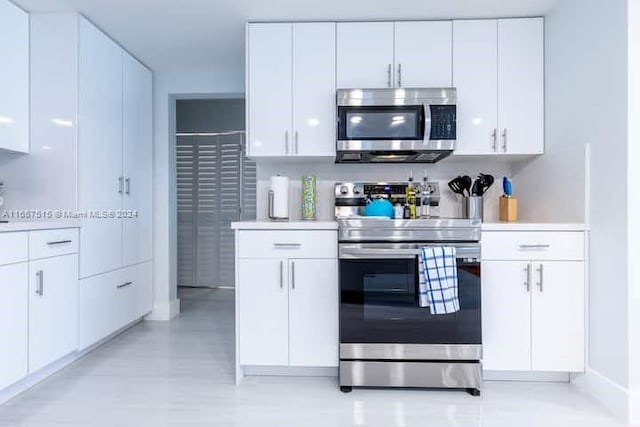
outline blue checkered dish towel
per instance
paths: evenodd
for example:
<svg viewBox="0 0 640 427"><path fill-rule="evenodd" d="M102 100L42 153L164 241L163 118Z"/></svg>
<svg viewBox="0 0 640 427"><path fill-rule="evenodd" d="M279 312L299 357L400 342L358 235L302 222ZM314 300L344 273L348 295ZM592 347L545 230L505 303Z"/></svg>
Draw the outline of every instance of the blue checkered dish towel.
<svg viewBox="0 0 640 427"><path fill-rule="evenodd" d="M458 295L458 283L456 259L456 249L453 247L423 247L420 261L419 303L420 307L429 307L431 315L455 313L460 310L460 305Z"/></svg>

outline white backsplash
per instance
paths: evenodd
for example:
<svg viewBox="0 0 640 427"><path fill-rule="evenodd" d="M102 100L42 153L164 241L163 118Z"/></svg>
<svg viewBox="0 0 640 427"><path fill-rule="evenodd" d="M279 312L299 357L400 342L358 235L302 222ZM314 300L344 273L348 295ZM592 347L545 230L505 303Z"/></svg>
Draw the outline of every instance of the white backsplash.
<svg viewBox="0 0 640 427"><path fill-rule="evenodd" d="M455 195L447 186L448 181L457 176L466 174L474 178L480 173L487 173L496 177L496 182L485 196L484 207L484 220L487 222L498 221L498 197L502 194L501 187L502 176L511 174L511 167L508 163L497 160L449 158L433 165L405 164L384 164L380 165L366 164L334 164L332 159L305 161L298 159L270 160L259 160L257 167L257 220L267 220L267 193L269 189L270 177L274 175L282 175L290 177L290 193L289 216L291 220L299 220L301 216L301 176L306 175L315 175L318 179L318 220L332 220L334 216L334 186L336 182L349 181L406 181L412 170L415 181L421 182L426 169L430 181L440 182L441 197L440 216L445 217L462 217L461 196Z"/></svg>

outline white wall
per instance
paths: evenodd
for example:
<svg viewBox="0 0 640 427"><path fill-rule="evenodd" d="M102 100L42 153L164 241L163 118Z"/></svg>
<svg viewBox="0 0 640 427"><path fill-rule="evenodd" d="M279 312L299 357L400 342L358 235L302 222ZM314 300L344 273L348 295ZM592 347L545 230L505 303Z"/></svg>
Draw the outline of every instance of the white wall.
<svg viewBox="0 0 640 427"><path fill-rule="evenodd" d="M319 185L318 220L332 220L334 216L334 183L344 181L406 181L412 170L415 181L421 182L426 168L429 179L439 181L441 193L441 217L460 217L462 213L460 196L456 196L447 186L447 182L456 176L467 174L474 178L480 173L488 173L494 175L496 182L485 197L485 221L498 221L498 198L501 193L501 181L503 175L510 175L511 171L509 164L497 161L464 160L459 158L450 157L434 165L370 164L334 165L334 159L328 159L302 162L298 160L260 160L257 165L257 219L267 219L267 195L270 177L278 174L290 177L290 219L295 220L301 218L301 176L306 175L317 175Z"/></svg>
<svg viewBox="0 0 640 427"><path fill-rule="evenodd" d="M588 375L590 379L588 390L621 416L625 416L629 382L629 336L627 255L627 175L628 169L627 98L627 0L561 0L555 9L546 16L546 127L546 154L523 168L517 175L519 179L540 182L549 195L547 202L539 190L541 207L551 211L560 210L566 218L579 217L585 176L580 170L584 144L589 144L591 153L590 172L590 193L587 209L590 221L589 322Z"/></svg>
<svg viewBox="0 0 640 427"><path fill-rule="evenodd" d="M190 98L199 95L234 94L244 92L244 73L222 67L217 69L164 72L156 72L154 82L154 272L154 310L148 318L154 320L167 320L179 313L179 302L177 298L177 274L176 261L177 232L175 182L175 99Z"/></svg>
<svg viewBox="0 0 640 427"><path fill-rule="evenodd" d="M628 20L629 24L628 47L628 82L629 86L628 115L629 148L628 159L628 224L629 264L629 302L628 306L629 320L629 371L631 399L630 404L631 411L630 418L631 422L640 425L640 263L636 261L640 259L640 214L640 169L637 164L640 157L640 14L640 2L633 0L628 0Z"/></svg>

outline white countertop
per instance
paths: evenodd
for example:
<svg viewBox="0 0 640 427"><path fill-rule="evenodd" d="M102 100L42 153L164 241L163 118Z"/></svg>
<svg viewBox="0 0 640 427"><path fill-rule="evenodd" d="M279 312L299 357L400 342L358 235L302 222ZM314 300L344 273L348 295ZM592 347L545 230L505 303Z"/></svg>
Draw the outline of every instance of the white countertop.
<svg viewBox="0 0 640 427"><path fill-rule="evenodd" d="M231 223L231 228L235 230L338 230L338 223L335 221L242 221Z"/></svg>
<svg viewBox="0 0 640 427"><path fill-rule="evenodd" d="M68 221L40 221L36 222L28 221L17 221L5 223L0 223L0 233L5 232L32 231L37 230L55 229L72 228L80 228L80 222L76 220L70 220Z"/></svg>
<svg viewBox="0 0 640 427"><path fill-rule="evenodd" d="M587 225L580 223L549 223L527 222L498 222L494 223L482 223L482 231L587 231Z"/></svg>

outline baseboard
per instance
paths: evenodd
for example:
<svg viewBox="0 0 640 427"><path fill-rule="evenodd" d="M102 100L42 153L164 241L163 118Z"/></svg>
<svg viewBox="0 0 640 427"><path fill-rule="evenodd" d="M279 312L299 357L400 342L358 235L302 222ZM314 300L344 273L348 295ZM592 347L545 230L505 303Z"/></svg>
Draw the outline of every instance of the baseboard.
<svg viewBox="0 0 640 427"><path fill-rule="evenodd" d="M29 375L15 383L4 389L0 390L0 405L1 405L33 387L50 376L58 372L112 339L123 332L143 320L137 319L124 327L116 331L105 338L85 349L73 352Z"/></svg>
<svg viewBox="0 0 640 427"><path fill-rule="evenodd" d="M517 371L485 371L483 373L483 381L502 381L525 382L559 382L568 383L570 380L570 375L566 372L539 372Z"/></svg>
<svg viewBox="0 0 640 427"><path fill-rule="evenodd" d="M636 426L640 426L640 388L639 390L635 390L630 393L629 404L629 424Z"/></svg>
<svg viewBox="0 0 640 427"><path fill-rule="evenodd" d="M148 314L145 318L145 320L154 321L166 321L170 320L179 315L180 311L180 300L177 298L171 301L159 303L154 303L153 307L152 312Z"/></svg>
<svg viewBox="0 0 640 427"><path fill-rule="evenodd" d="M282 376L333 377L338 377L338 367L304 367L282 366L242 366L244 376Z"/></svg>
<svg viewBox="0 0 640 427"><path fill-rule="evenodd" d="M631 416L636 417L635 423L639 423L638 416L638 410L632 407L632 396L628 389L616 383L595 370L588 368L584 374L576 374L572 376L572 383L582 392L592 397L610 412L615 417L627 423L631 422Z"/></svg>

